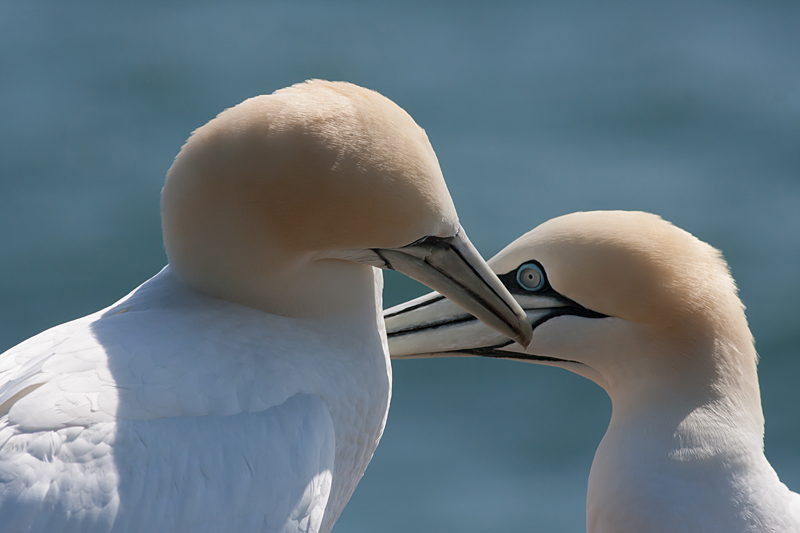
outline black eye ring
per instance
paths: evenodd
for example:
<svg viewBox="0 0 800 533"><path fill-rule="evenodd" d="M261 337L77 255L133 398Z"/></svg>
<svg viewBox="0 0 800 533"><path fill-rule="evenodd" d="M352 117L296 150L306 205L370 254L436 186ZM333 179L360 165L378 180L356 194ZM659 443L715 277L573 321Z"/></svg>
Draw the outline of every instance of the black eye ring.
<svg viewBox="0 0 800 533"><path fill-rule="evenodd" d="M540 290L546 286L546 279L542 267L536 263L526 263L517 268L516 281L525 291L535 292Z"/></svg>

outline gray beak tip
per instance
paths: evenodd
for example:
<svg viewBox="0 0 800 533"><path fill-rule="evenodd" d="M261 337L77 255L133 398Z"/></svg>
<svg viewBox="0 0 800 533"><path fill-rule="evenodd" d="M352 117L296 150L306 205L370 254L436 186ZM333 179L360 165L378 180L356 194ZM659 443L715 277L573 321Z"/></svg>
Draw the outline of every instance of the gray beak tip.
<svg viewBox="0 0 800 533"><path fill-rule="evenodd" d="M511 323L506 326L508 328L505 334L515 342L525 348L531 343L533 334L533 328L526 318L520 317L519 313L515 313L517 319L515 323Z"/></svg>
<svg viewBox="0 0 800 533"><path fill-rule="evenodd" d="M518 332L518 336L514 340L524 348L527 348L532 341L533 331L531 324L526 320L521 320L520 326Z"/></svg>

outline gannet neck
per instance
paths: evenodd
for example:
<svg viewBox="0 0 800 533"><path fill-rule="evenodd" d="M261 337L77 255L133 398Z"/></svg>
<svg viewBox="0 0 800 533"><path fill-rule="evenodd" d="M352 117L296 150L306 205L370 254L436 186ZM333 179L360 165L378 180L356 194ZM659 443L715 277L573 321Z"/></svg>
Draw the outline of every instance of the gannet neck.
<svg viewBox="0 0 800 533"><path fill-rule="evenodd" d="M749 514L768 521L770 513L761 516L764 498L789 498L787 491L763 455L764 423L756 374L755 351L747 333L737 340L712 331L677 345L667 342L660 345L651 338L636 342L630 327L627 338L621 337L622 349L615 354L619 360L633 363L603 368L604 387L612 401L612 417L605 435L596 452L589 478L587 497L587 531L591 533L614 532L705 531L700 525L706 519L709 530L742 531L743 517ZM683 362L672 367L652 364L675 360ZM629 344L638 344L635 352L623 351ZM765 493L754 496L752 488ZM638 366L638 360L650 363Z"/></svg>
<svg viewBox="0 0 800 533"><path fill-rule="evenodd" d="M204 293L281 315L298 316L343 312L324 306L372 282L364 266L327 259L336 251L402 247L429 235L451 237L459 231L458 219L434 153L424 131L400 107L378 93L346 83L333 83L316 80L250 99L226 111L193 133L170 168L162 196L162 221L166 251L178 277Z"/></svg>
<svg viewBox="0 0 800 533"><path fill-rule="evenodd" d="M588 482L587 499L587 533L616 533L694 531L750 532L793 531L791 524L800 525L800 516L789 511L798 500L779 479L763 453L764 422L759 400L757 382L745 379L736 387L737 376L722 376L714 382L691 381L668 383L642 381L638 390L612 391L612 416L606 432L595 454Z"/></svg>
<svg viewBox="0 0 800 533"><path fill-rule="evenodd" d="M606 437L614 441L616 433L626 435L626 441L641 443L647 441L652 445L651 452L677 458L683 461L697 460L702 461L714 456L735 457L752 454L760 455L763 450L763 435L764 423L754 365L752 376L747 372L732 372L725 366L693 367L693 373L669 374L670 369L664 369L660 375L644 373L634 364L627 376L621 371L607 378L606 389L612 401L612 417ZM673 353L671 357L688 358L698 361L726 360L731 355L719 353L733 347L713 341L698 343L696 350L709 350L717 353ZM631 353L618 353L619 357L629 360L634 359ZM641 359L653 358L652 352L635 355ZM631 441L631 435L638 433L640 437ZM619 448L611 447L612 453L619 453Z"/></svg>
<svg viewBox="0 0 800 533"><path fill-rule="evenodd" d="M670 406L686 414L707 407L723 412L728 416L737 415L737 427L761 438L763 431L763 419L757 375L755 350L748 330L732 338L727 331L718 332L711 328L678 330L672 337L666 337L660 328L612 317L596 321L572 316L547 321L536 328L532 353L554 357L548 364L562 367L587 377L605 389L612 402L615 416L621 419L647 417L650 409Z"/></svg>
<svg viewBox="0 0 800 533"><path fill-rule="evenodd" d="M694 531L755 532L790 531L789 524L800 525L800 515L792 516L790 511L794 497L781 481L762 453L760 435L735 425L739 413L714 404L687 414L678 409L642 409L636 418L622 420L615 414L595 454L588 482L587 499L587 533L616 533Z"/></svg>

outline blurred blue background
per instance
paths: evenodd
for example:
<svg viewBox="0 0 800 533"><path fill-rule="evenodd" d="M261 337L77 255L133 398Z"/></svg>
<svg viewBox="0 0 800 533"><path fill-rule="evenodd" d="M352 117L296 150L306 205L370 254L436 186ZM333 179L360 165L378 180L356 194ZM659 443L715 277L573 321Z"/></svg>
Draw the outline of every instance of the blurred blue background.
<svg viewBox="0 0 800 533"><path fill-rule="evenodd" d="M382 92L407 110L428 131L466 230L487 259L519 235L551 217L578 210L631 209L655 212L724 251L740 287L761 357L760 372L765 415L767 455L789 487L800 491L800 312L800 5L796 2L646 2L626 1L436 2L297 1L267 2L2 2L0 12L0 351L48 327L105 307L157 272L166 261L161 244L158 204L162 178L189 132L243 99L314 77L350 81ZM593 454L610 415L610 403L600 388L564 371L520 363L465 359L395 363L395 390L386 433L370 467L336 527L335 532L414 532L583 531L586 482ZM386 306L423 293L425 289L397 275L388 275Z"/></svg>

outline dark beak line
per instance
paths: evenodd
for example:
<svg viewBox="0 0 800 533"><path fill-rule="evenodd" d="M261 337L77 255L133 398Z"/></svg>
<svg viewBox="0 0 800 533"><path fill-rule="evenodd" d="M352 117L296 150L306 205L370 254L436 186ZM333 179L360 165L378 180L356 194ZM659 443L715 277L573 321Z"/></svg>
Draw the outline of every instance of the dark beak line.
<svg viewBox="0 0 800 533"><path fill-rule="evenodd" d="M546 356L542 356L524 353L503 351L497 350L510 344L509 342L505 344L487 347L447 352L455 354L462 353L476 356L494 358L533 361L568 363L583 365L585 364L578 361L562 359Z"/></svg>
<svg viewBox="0 0 800 533"><path fill-rule="evenodd" d="M550 312L531 323L532 329L534 330L543 323L555 317L569 315L587 318L608 318L608 316L585 308L575 304L575 306L569 306L549 308ZM396 337L420 331L453 325L478 320L471 315L467 315L453 320L444 320L423 325L403 329L391 332L386 335L390 338ZM433 302L424 302L415 307L422 307ZM505 344L494 346L488 348L495 348L509 345L511 342ZM523 310L529 311L545 309L543 308L531 308ZM459 350L459 352L470 352L470 350ZM403 310L395 314L401 314L406 310ZM474 350L481 350L486 348L478 348Z"/></svg>
<svg viewBox="0 0 800 533"><path fill-rule="evenodd" d="M439 295L436 296L430 298L430 299L413 306L408 307L396 312L384 315L383 319L390 318L415 310L422 308L442 300L446 297Z"/></svg>
<svg viewBox="0 0 800 533"><path fill-rule="evenodd" d="M475 321L479 320L471 315L467 315L453 320L443 320L419 326L415 326L391 332L387 332L387 337L390 338L397 337L421 331L429 330L467 322Z"/></svg>

